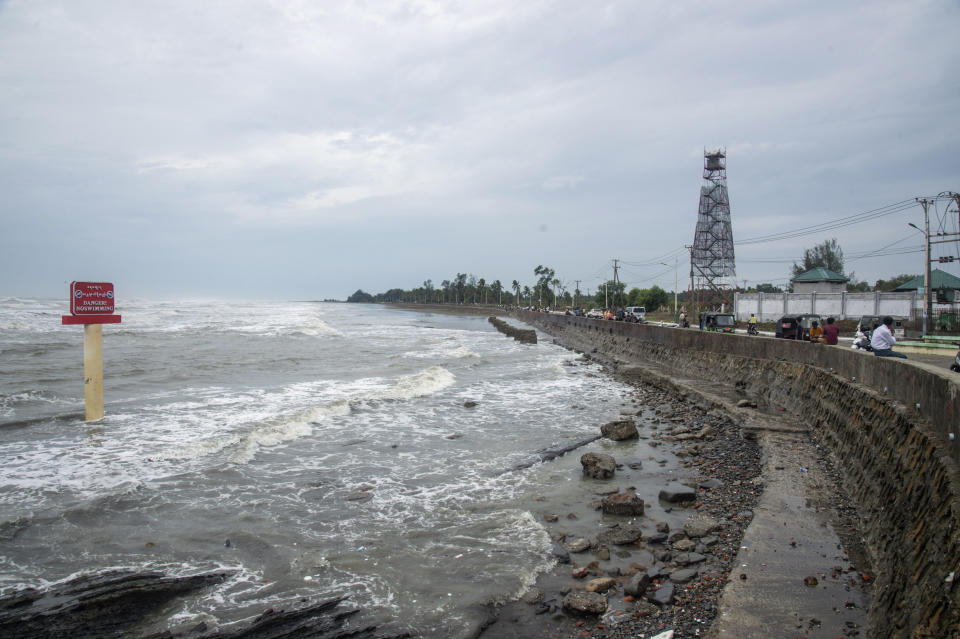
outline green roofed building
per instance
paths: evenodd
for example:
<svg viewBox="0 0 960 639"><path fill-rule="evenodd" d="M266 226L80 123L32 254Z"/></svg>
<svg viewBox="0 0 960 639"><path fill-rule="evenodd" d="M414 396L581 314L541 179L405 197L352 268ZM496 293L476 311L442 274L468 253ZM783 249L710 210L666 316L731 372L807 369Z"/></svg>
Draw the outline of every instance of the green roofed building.
<svg viewBox="0 0 960 639"><path fill-rule="evenodd" d="M960 288L960 278L939 269L931 269L931 288L934 292L946 296L945 301L953 301L960 298L960 294L956 293ZM895 289L896 292L909 292L916 291L924 286L924 276L919 276L902 284Z"/></svg>
<svg viewBox="0 0 960 639"><path fill-rule="evenodd" d="M824 267L815 267L791 279L794 293L841 293L846 292L846 288L849 278Z"/></svg>

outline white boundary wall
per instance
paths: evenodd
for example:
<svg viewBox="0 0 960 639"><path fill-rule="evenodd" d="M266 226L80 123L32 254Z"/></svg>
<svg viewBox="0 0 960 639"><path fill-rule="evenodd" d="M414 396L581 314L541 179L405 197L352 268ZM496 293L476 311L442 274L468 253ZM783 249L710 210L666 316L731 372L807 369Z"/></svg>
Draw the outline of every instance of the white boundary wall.
<svg viewBox="0 0 960 639"><path fill-rule="evenodd" d="M863 315L887 315L912 319L922 317L922 297L914 293L873 292L869 293L735 293L734 312L737 320L745 322L753 312L761 322L774 321L785 315L794 315L803 313L818 314L824 317L832 316L837 319L857 319Z"/></svg>

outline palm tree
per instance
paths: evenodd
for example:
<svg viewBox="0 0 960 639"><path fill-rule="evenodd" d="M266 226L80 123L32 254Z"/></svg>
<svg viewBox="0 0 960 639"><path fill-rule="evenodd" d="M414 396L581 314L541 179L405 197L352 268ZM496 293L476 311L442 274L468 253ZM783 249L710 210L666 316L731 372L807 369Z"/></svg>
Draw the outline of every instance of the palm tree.
<svg viewBox="0 0 960 639"><path fill-rule="evenodd" d="M500 305L502 302L502 297L501 293L502 293L503 286L499 279L495 280L491 286L492 291L498 298L497 304Z"/></svg>
<svg viewBox="0 0 960 639"><path fill-rule="evenodd" d="M515 278L512 282L512 288L516 291L516 295L515 304L520 307L520 292L521 286Z"/></svg>

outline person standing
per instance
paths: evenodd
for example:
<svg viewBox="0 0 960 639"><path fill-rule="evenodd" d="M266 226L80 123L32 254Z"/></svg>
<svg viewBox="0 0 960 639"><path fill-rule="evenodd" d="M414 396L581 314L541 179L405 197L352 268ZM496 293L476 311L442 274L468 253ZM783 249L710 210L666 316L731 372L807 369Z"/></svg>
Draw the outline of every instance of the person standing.
<svg viewBox="0 0 960 639"><path fill-rule="evenodd" d="M895 357L907 359L906 354L894 352L892 348L896 341L890 329L893 323L893 319L889 316L885 316L882 321L883 323L874 330L871 339L871 346L875 356L884 357Z"/></svg>
<svg viewBox="0 0 960 639"><path fill-rule="evenodd" d="M834 322L835 321L833 317L828 317L826 321L826 325L824 326L822 339L823 343L830 345L837 345L838 343L839 329Z"/></svg>

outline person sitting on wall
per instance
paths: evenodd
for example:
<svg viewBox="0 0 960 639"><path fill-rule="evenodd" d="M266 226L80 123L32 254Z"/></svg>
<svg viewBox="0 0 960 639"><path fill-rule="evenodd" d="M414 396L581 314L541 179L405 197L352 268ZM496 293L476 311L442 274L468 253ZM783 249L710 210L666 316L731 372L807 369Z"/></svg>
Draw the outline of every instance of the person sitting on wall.
<svg viewBox="0 0 960 639"><path fill-rule="evenodd" d="M827 317L826 324L823 329L823 334L821 338L822 343L830 345L837 345L838 343L839 329L834 322L835 321L833 317Z"/></svg>
<svg viewBox="0 0 960 639"><path fill-rule="evenodd" d="M896 341L890 329L893 323L893 319L889 316L885 316L882 321L883 323L873 330L871 341L871 346L875 356L884 357L895 357L907 359L906 354L894 352L892 348Z"/></svg>
<svg viewBox="0 0 960 639"><path fill-rule="evenodd" d="M809 333L809 341L813 343L819 343L822 341L822 337L824 329L820 327L817 321L813 319Z"/></svg>
<svg viewBox="0 0 960 639"><path fill-rule="evenodd" d="M825 344L831 344L835 345L839 343L840 329L837 325L833 323L833 317L827 317L827 325L823 327L823 336L819 340Z"/></svg>

